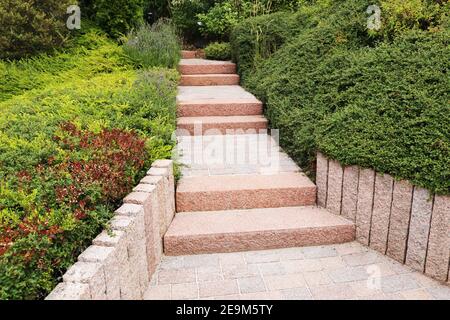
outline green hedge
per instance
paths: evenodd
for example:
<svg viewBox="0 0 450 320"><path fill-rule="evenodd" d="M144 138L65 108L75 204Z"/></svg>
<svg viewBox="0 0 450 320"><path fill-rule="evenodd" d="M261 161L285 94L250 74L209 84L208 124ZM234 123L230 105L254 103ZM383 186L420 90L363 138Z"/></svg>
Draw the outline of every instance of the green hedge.
<svg viewBox="0 0 450 320"><path fill-rule="evenodd" d="M173 69L153 69L136 71L121 53L121 48L98 34L88 33L80 38L79 43L88 43L52 57L42 56L31 60L2 64L2 71L10 76L11 85L3 84L7 89L0 106L0 299L42 299L55 286L64 272L107 222L123 198L155 159L170 157L173 144L172 135L175 128L176 92L179 74ZM22 85L14 89L14 83ZM29 76L36 81L26 80Z"/></svg>
<svg viewBox="0 0 450 320"><path fill-rule="evenodd" d="M230 60L231 58L231 47L229 43L226 43L214 42L205 47L204 51L206 59L217 60Z"/></svg>
<svg viewBox="0 0 450 320"><path fill-rule="evenodd" d="M450 118L448 110L449 92L449 33L446 27L448 19L443 12L448 12L448 4L440 6L428 1L414 1L405 9L397 8L406 12L417 12L417 20L408 15L392 15L388 9L399 2L395 0L381 2L384 14L383 27L377 32L366 30L366 8L373 2L362 0L340 1L318 1L294 14L281 13L247 20L233 31L232 46L245 86L265 103L265 111L272 128L280 129L280 139L283 147L313 176L315 155L318 149L343 163L368 167L405 179L439 193L450 193ZM274 28L279 22L285 23L284 27ZM422 8L413 11L410 5Z"/></svg>
<svg viewBox="0 0 450 320"><path fill-rule="evenodd" d="M66 20L68 16L66 13L68 7L76 2L68 0L1 0L0 5L0 59L16 59L29 56L41 52L51 52L56 48L60 47L65 43L70 32L66 26Z"/></svg>

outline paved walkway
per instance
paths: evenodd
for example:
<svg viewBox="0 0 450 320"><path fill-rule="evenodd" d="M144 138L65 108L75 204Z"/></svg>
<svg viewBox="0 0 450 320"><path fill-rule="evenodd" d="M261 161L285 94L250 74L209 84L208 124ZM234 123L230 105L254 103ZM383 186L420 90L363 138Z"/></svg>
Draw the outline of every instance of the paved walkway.
<svg viewBox="0 0 450 320"><path fill-rule="evenodd" d="M174 299L199 299L262 300L266 299L283 300L339 299L394 299L398 300L411 299L426 300L441 299L450 300L450 288L355 242L343 244L313 247L293 248L235 253L195 255L171 257L165 256L153 278L144 299L159 299L163 300Z"/></svg>

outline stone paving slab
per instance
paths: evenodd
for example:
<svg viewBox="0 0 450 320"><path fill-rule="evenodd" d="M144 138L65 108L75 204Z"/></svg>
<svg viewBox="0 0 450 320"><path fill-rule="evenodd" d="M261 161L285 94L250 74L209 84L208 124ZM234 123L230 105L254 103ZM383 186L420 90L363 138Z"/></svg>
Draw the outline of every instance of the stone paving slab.
<svg viewBox="0 0 450 320"><path fill-rule="evenodd" d="M241 174L272 174L282 172L301 172L301 168L281 149L275 139L266 133L258 134L223 135L197 136L182 136L178 137L177 153L179 161L182 165L182 172L183 176L203 176Z"/></svg>
<svg viewBox="0 0 450 320"><path fill-rule="evenodd" d="M238 85L219 85L217 86L179 86L178 89L177 101L181 103L195 101L212 102L228 100L239 101L256 102L260 101L253 95Z"/></svg>
<svg viewBox="0 0 450 320"><path fill-rule="evenodd" d="M149 286L144 298L149 300L190 299L225 300L310 300L335 299L366 300L450 300L450 287L444 283L436 281L416 271L356 242L342 244L312 247L306 247L219 254L208 254L172 257L164 256Z"/></svg>

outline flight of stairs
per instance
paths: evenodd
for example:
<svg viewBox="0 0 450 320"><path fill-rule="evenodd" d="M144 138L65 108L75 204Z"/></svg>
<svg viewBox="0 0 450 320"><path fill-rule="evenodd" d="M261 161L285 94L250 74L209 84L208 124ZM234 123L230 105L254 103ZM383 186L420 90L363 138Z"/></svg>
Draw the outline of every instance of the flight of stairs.
<svg viewBox="0 0 450 320"><path fill-rule="evenodd" d="M355 237L355 227L353 223L316 206L316 186L280 148L267 133L268 122L262 114L262 103L238 85L239 77L236 73L236 65L230 62L196 59L192 52L186 51L178 67L182 75L178 97L178 143L184 155L182 163L186 165L176 191L176 205L177 213L164 238L164 251L166 255L179 255L253 250L339 243L353 241ZM224 151L226 158L230 153L237 157L243 155L246 161L233 163L208 163L207 152L214 141L224 143L231 140L233 149ZM269 160L276 160L276 168L266 168L261 164L250 161L255 154L261 155L261 150L267 153ZM204 161L196 162L194 158L200 158ZM257 144L260 150L252 151Z"/></svg>

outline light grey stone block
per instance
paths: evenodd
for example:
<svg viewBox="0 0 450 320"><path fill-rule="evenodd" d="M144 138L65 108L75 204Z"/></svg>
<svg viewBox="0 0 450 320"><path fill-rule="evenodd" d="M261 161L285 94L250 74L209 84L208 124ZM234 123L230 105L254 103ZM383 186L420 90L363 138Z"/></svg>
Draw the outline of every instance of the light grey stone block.
<svg viewBox="0 0 450 320"><path fill-rule="evenodd" d="M77 262L69 268L63 277L64 282L84 283L89 285L92 300L107 300L106 290L106 286L105 275L103 267L100 263Z"/></svg>
<svg viewBox="0 0 450 320"><path fill-rule="evenodd" d="M85 250L78 258L79 261L84 262L96 262L102 264L104 271L105 275L106 287L106 294L108 300L120 300L120 275L121 263L118 259L116 248L112 247L108 247L92 245Z"/></svg>
<svg viewBox="0 0 450 320"><path fill-rule="evenodd" d="M357 204L356 227L356 239L361 243L365 245L369 245L369 237L370 233L373 199L374 188L375 172L370 169L361 169L360 174L358 188L358 200Z"/></svg>
<svg viewBox="0 0 450 320"><path fill-rule="evenodd" d="M393 187L393 179L390 175L384 174L384 175L376 173L373 208L370 239L370 247L375 250L383 254L387 253L386 252L389 225Z"/></svg>
<svg viewBox="0 0 450 320"><path fill-rule="evenodd" d="M90 300L91 298L90 289L88 284L80 283L64 282L58 284L54 289L44 300Z"/></svg>
<svg viewBox="0 0 450 320"><path fill-rule="evenodd" d="M425 273L430 276L441 281L446 281L447 279L450 253L450 196L442 196L436 195L434 202L428 246Z"/></svg>
<svg viewBox="0 0 450 320"><path fill-rule="evenodd" d="M432 209L432 199L428 190L419 187L415 187L413 195L413 200L412 204L411 217L409 232L408 244L406 256L406 265L407 265L419 271L424 272L427 245L430 228L430 224Z"/></svg>
<svg viewBox="0 0 450 320"><path fill-rule="evenodd" d="M331 212L340 216L341 212L342 188L343 176L343 169L339 162L329 159L328 179L328 183L327 200L326 208Z"/></svg>
<svg viewBox="0 0 450 320"><path fill-rule="evenodd" d="M349 166L344 168L343 186L342 203L342 209L341 214L346 218L352 221L355 221L356 217L357 200L358 194L358 190L359 168L356 166Z"/></svg>
<svg viewBox="0 0 450 320"><path fill-rule="evenodd" d="M328 160L322 153L318 152L317 155L317 165L316 174L317 196L317 201L319 206L325 207L327 202L327 196L328 166Z"/></svg>
<svg viewBox="0 0 450 320"><path fill-rule="evenodd" d="M401 181L395 181L394 186L392 204L388 240L387 255L399 262L404 263L406 255L406 249L409 226L412 199L413 187L408 181L403 180Z"/></svg>

